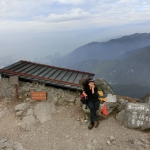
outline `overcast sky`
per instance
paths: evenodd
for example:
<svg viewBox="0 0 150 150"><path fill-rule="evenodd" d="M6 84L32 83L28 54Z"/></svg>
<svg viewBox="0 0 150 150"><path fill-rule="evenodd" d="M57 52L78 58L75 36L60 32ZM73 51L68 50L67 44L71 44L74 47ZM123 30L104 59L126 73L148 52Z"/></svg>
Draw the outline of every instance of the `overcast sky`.
<svg viewBox="0 0 150 150"><path fill-rule="evenodd" d="M61 54L65 54L77 48L90 42L97 41L105 41L114 38L135 33L141 33L145 32L150 33L150 0L0 0L0 57L12 54L17 56L21 59L31 59L37 56L42 57L59 52Z"/></svg>

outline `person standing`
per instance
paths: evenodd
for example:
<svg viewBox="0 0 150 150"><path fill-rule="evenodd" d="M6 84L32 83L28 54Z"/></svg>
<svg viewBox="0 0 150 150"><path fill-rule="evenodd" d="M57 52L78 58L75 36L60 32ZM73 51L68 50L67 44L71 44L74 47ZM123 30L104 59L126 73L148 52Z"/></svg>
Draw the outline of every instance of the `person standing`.
<svg viewBox="0 0 150 150"><path fill-rule="evenodd" d="M87 79L83 85L83 94L86 98L87 96L88 101L88 105L87 103L89 109L90 109L91 118L90 121L90 126L89 124L88 129L92 129L93 127L97 128L99 124L98 118L96 114L96 112L99 108L100 102L98 98L98 88L95 86L94 81L94 80L90 78L88 79Z"/></svg>

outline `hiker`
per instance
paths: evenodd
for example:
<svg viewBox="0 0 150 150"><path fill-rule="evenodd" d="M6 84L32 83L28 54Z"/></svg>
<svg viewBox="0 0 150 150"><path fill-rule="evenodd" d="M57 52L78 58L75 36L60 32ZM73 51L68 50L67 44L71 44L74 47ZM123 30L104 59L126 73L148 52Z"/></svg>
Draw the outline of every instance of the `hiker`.
<svg viewBox="0 0 150 150"><path fill-rule="evenodd" d="M93 127L97 128L99 124L98 118L96 114L96 112L99 108L100 102L98 99L98 89L99 88L95 87L94 80L90 78L88 79L87 79L83 85L83 94L86 98L87 96L88 101L88 105L87 103L89 110L90 108L91 117L90 126L89 124L88 129L92 129Z"/></svg>

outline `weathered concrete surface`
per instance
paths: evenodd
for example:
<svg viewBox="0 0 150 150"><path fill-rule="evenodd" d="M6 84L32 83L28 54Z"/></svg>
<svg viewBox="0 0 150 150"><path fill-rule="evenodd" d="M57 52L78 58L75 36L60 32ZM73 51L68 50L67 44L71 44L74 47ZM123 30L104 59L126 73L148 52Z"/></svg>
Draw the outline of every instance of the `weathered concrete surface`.
<svg viewBox="0 0 150 150"><path fill-rule="evenodd" d="M150 104L146 103L128 103L126 106L125 112L124 115L124 125L129 128L138 128L142 130L149 129L150 129Z"/></svg>

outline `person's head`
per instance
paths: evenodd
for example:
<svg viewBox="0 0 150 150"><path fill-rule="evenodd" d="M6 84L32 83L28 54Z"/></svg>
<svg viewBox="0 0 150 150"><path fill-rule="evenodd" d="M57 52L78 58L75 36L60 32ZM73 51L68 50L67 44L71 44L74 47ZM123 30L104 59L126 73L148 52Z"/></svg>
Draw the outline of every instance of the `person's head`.
<svg viewBox="0 0 150 150"><path fill-rule="evenodd" d="M94 80L93 79L89 79L88 82L89 87L93 86L94 84Z"/></svg>
<svg viewBox="0 0 150 150"><path fill-rule="evenodd" d="M84 90L86 90L86 91L90 89L91 85L95 84L94 83L94 80L91 78L87 78L87 80L86 78L82 84Z"/></svg>

